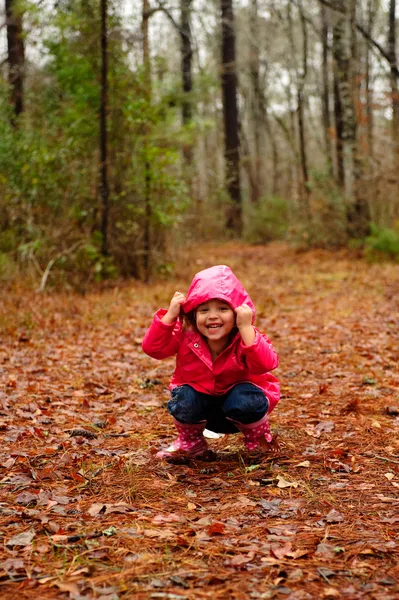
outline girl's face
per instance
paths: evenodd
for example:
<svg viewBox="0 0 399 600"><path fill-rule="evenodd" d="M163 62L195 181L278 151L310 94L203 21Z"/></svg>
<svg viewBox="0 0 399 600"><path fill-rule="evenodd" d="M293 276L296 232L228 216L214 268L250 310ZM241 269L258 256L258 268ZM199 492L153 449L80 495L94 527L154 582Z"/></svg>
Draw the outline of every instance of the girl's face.
<svg viewBox="0 0 399 600"><path fill-rule="evenodd" d="M236 317L235 313L228 303L217 299L212 299L198 306L195 313L196 325L199 332L211 342L223 340L227 338L235 326L236 322Z"/></svg>

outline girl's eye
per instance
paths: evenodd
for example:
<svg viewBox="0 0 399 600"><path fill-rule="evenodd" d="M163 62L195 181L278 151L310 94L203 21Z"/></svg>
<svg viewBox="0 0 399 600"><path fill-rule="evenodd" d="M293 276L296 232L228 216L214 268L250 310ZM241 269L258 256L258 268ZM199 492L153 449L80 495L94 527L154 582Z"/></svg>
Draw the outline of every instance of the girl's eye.
<svg viewBox="0 0 399 600"><path fill-rule="evenodd" d="M228 311L230 309L227 307L220 307L220 310L224 312Z"/></svg>
<svg viewBox="0 0 399 600"><path fill-rule="evenodd" d="M202 308L198 310L200 311L199 312L201 313L205 313L209 310L206 308Z"/></svg>

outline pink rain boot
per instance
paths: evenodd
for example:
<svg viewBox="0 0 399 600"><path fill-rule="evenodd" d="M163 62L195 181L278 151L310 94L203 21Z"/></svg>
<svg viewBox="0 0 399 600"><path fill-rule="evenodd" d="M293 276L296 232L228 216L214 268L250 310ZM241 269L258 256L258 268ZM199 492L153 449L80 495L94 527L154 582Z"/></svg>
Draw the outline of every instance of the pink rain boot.
<svg viewBox="0 0 399 600"><path fill-rule="evenodd" d="M174 419L175 426L179 434L177 439L167 448L158 452L156 455L157 458L167 459L177 455L184 456L191 458L198 457L209 453L207 442L203 436L203 432L206 426L206 420L196 424L185 424Z"/></svg>
<svg viewBox="0 0 399 600"><path fill-rule="evenodd" d="M244 424L234 421L234 423L239 430L244 434L244 443L247 450L251 451L259 449L261 446L266 447L266 441L269 445L273 439L268 420L268 416L267 414L256 422L248 424Z"/></svg>

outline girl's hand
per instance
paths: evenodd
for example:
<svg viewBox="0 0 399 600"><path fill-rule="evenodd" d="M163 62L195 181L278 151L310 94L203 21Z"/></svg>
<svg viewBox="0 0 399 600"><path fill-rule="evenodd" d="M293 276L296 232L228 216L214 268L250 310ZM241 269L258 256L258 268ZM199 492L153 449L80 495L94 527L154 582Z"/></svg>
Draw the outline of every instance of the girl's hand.
<svg viewBox="0 0 399 600"><path fill-rule="evenodd" d="M251 326L252 324L253 314L251 308L246 304L242 304L244 305L239 306L235 309L236 315L236 323L238 330L242 327Z"/></svg>
<svg viewBox="0 0 399 600"><path fill-rule="evenodd" d="M181 304L185 301L186 297L185 295L178 291L176 291L170 302L170 304L167 313L162 317L161 321L167 324L172 324L178 317L180 313L181 308Z"/></svg>
<svg viewBox="0 0 399 600"><path fill-rule="evenodd" d="M251 309L246 303L240 306L235 309L236 315L236 324L241 336L243 343L247 346L251 346L255 339L255 331L252 325L253 313Z"/></svg>

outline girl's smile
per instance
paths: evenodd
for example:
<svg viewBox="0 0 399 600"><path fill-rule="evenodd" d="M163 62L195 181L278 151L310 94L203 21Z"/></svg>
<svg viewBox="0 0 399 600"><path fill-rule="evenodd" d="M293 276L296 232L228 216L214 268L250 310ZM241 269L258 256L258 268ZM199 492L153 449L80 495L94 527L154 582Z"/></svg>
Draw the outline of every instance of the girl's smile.
<svg viewBox="0 0 399 600"><path fill-rule="evenodd" d="M229 334L235 326L236 322L236 316L230 305L223 301L217 299L213 299L200 305L196 311L196 325L199 332L210 341L222 341L227 343Z"/></svg>

